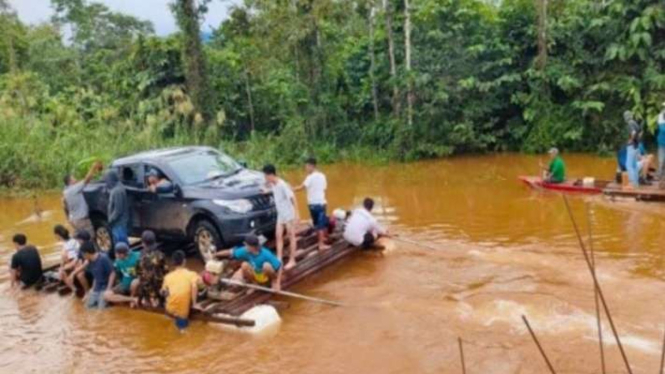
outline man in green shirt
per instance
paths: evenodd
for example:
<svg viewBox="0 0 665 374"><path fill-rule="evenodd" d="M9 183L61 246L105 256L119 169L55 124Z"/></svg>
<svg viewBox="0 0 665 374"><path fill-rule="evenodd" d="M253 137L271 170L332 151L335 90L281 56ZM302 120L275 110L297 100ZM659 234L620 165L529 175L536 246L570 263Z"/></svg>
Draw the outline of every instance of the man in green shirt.
<svg viewBox="0 0 665 374"><path fill-rule="evenodd" d="M545 172L545 176L544 180L549 183L561 183L565 181L565 165L563 160L559 154L558 148L551 148L548 152L550 156L550 163L548 168Z"/></svg>
<svg viewBox="0 0 665 374"><path fill-rule="evenodd" d="M116 259L114 263L114 269L109 278L108 287L104 295L106 301L112 303L129 303L133 306L137 304L138 298L136 297L138 285L138 281L136 272L136 268L139 262L140 254L129 249L126 243L120 242L115 245L115 251ZM119 275L119 282L114 284L118 277Z"/></svg>

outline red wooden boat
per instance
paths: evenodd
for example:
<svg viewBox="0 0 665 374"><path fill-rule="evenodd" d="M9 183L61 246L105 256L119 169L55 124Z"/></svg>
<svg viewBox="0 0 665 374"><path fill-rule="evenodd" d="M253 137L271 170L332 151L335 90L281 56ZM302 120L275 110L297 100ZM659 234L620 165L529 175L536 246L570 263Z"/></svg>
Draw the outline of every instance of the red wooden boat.
<svg viewBox="0 0 665 374"><path fill-rule="evenodd" d="M582 179L575 179L559 183L551 183L544 181L541 177L527 176L520 176L519 179L529 186L535 189L543 189L567 193L601 194L606 187L610 184L610 181L594 180L592 185L585 185Z"/></svg>

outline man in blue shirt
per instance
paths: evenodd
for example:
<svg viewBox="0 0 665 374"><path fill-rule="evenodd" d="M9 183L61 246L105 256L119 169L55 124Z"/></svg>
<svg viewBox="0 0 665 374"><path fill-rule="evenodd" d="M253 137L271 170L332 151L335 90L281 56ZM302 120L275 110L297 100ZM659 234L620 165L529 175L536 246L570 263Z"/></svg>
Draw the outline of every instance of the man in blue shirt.
<svg viewBox="0 0 665 374"><path fill-rule="evenodd" d="M87 262L87 268L92 275L93 279L93 284L92 288L85 297L84 300L87 308L97 308L102 309L106 307L106 302L104 298L104 293L108 287L110 276L114 271L112 261L103 253L97 252L92 242L86 242L81 245L80 251Z"/></svg>
<svg viewBox="0 0 665 374"><path fill-rule="evenodd" d="M231 259L243 261L239 270L234 273L232 279L238 281L243 281L263 285L271 283L274 290L279 290L281 285L282 263L270 250L260 245L259 238L255 235L251 234L246 237L244 247L237 247L233 249L221 251L216 254L217 257L230 257Z"/></svg>

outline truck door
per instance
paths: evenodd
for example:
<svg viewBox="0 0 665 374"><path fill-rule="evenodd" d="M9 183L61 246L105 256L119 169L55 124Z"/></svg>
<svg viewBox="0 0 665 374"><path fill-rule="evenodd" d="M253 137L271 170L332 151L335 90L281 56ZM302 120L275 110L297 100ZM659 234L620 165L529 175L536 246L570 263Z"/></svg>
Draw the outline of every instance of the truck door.
<svg viewBox="0 0 665 374"><path fill-rule="evenodd" d="M179 238L185 235L186 223L183 223L185 210L182 206L185 202L180 198L176 197L174 189L163 191L152 192L147 189L148 183L146 178L145 182L146 192L142 199L143 205L142 217L144 221L145 226L162 236ZM144 175L146 175L152 170L156 171L167 183L172 183L170 179L158 168L152 165L145 164L144 167Z"/></svg>
<svg viewBox="0 0 665 374"><path fill-rule="evenodd" d="M141 195L144 188L143 183L143 169L141 164L131 164L129 165L125 165L119 168L119 172L122 183L127 191L128 201L130 208L131 229L130 235L135 236L140 236L141 228L143 224L141 214Z"/></svg>

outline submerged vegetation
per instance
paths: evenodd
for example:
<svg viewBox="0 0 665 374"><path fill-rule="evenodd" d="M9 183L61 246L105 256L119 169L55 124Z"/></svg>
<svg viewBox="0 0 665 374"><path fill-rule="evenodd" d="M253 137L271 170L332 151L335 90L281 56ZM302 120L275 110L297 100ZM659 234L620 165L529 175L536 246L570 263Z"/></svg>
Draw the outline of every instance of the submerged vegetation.
<svg viewBox="0 0 665 374"><path fill-rule="evenodd" d="M167 37L155 36L151 24L86 0L50 0L56 12L51 22L30 26L21 22L5 0L0 0L0 187L55 187L64 171L77 168L78 162L92 156L108 159L146 148L196 143L221 147L256 166L267 160L292 163L311 153L328 162L340 158L413 160L462 153L513 150L538 152L554 144L565 150L612 151L624 138L623 110L630 109L651 126L665 96L665 9L659 0L501 0L248 0L231 8L229 17L202 42L198 24L208 1L174 0L170 6L182 31Z"/></svg>

